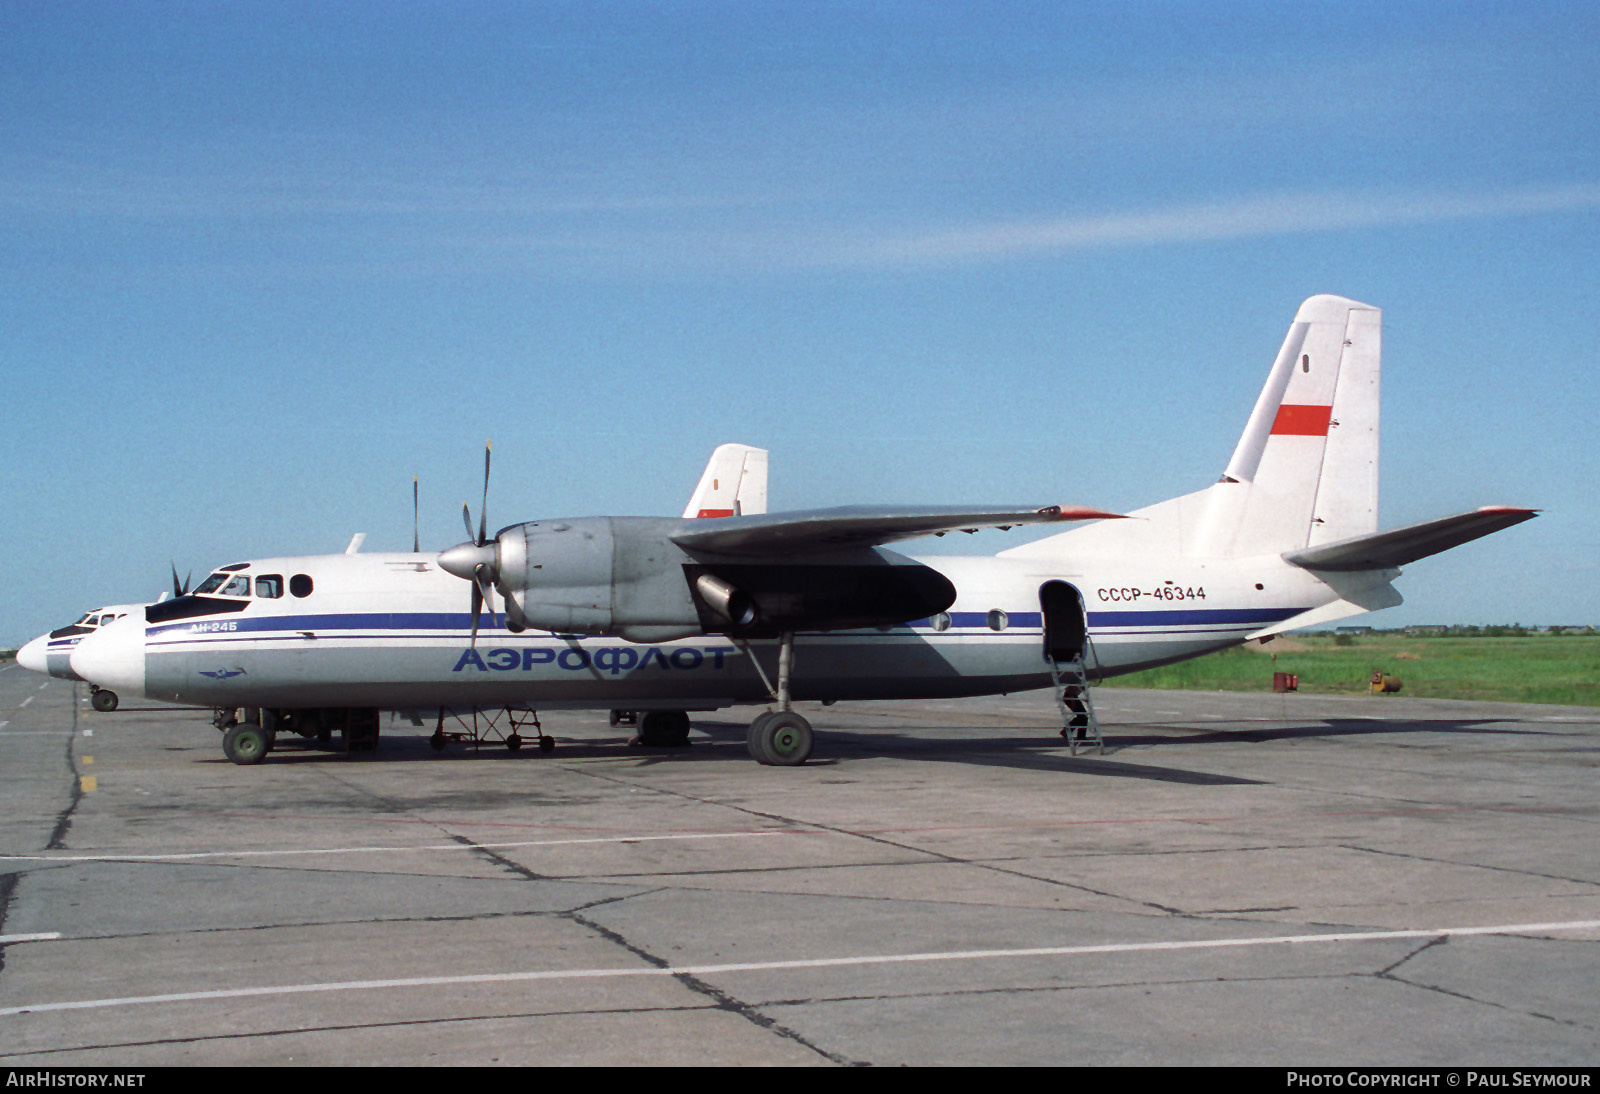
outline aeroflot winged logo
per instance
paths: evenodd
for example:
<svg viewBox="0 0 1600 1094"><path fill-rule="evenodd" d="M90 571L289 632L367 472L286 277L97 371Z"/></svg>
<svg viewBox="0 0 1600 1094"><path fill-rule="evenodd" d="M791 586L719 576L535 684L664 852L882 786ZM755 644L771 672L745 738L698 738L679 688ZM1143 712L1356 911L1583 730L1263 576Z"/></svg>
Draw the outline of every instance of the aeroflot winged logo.
<svg viewBox="0 0 1600 1094"><path fill-rule="evenodd" d="M246 671L241 668L232 669L220 668L218 670L212 671L200 670L200 674L207 677L219 680L227 679L233 677L244 674Z"/></svg>

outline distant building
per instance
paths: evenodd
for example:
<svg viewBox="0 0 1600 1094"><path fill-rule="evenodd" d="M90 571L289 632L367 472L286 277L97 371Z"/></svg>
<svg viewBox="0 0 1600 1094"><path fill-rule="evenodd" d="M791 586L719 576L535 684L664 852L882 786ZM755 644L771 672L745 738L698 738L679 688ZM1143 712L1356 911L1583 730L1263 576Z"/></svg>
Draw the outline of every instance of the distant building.
<svg viewBox="0 0 1600 1094"><path fill-rule="evenodd" d="M1336 634L1363 635L1372 633L1373 629L1371 626L1341 626L1336 628Z"/></svg>
<svg viewBox="0 0 1600 1094"><path fill-rule="evenodd" d="M1409 636L1445 636L1450 630L1449 625L1411 625L1404 628L1404 633Z"/></svg>

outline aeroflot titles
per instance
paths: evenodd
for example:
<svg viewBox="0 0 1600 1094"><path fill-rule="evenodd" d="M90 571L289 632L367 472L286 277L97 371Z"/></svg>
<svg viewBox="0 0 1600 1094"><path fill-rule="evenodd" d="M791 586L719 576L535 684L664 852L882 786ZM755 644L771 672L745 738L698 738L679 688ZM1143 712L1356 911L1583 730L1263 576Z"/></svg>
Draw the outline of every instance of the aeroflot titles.
<svg viewBox="0 0 1600 1094"><path fill-rule="evenodd" d="M460 672L469 667L482 671L498 671L531 670L537 665L555 664L562 669L576 671L594 668L614 675L637 669L641 670L653 664L664 670L691 670L700 668L709 656L712 669L722 669L725 655L736 651L732 646L699 647L680 647L669 651L653 647L642 651L626 646L609 646L590 651L574 646L558 651L548 648L492 649L481 655L474 648L465 650L452 671Z"/></svg>

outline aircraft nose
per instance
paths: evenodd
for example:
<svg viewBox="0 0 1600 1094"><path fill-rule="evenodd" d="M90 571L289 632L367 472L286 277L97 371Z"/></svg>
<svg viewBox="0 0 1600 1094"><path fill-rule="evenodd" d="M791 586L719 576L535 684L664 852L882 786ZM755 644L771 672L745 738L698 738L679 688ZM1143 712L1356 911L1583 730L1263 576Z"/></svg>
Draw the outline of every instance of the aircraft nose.
<svg viewBox="0 0 1600 1094"><path fill-rule="evenodd" d="M125 695L144 695L145 681L144 620L134 612L84 637L72 652L70 662L73 671L94 685Z"/></svg>
<svg viewBox="0 0 1600 1094"><path fill-rule="evenodd" d="M40 673L47 673L46 649L48 641L48 636L40 636L30 641L17 651L16 662L21 666L32 671Z"/></svg>

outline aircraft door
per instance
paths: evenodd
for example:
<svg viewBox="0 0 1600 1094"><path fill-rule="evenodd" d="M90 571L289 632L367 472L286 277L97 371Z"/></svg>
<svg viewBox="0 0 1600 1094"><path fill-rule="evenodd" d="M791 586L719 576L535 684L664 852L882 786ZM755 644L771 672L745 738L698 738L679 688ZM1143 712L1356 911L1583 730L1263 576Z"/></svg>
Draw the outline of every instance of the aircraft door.
<svg viewBox="0 0 1600 1094"><path fill-rule="evenodd" d="M1053 579L1040 587L1044 640L1044 656L1048 661L1063 662L1087 659L1087 630L1085 609L1079 589L1067 582Z"/></svg>

